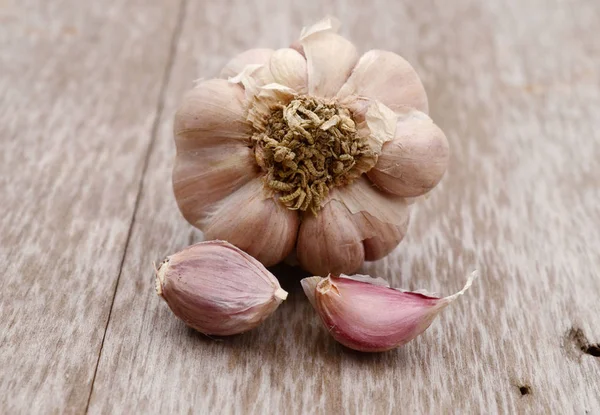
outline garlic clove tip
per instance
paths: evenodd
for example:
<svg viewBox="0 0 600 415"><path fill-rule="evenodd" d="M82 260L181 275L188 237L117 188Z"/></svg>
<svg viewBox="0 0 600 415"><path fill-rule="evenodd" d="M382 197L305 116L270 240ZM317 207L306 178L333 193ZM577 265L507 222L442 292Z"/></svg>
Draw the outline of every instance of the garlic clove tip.
<svg viewBox="0 0 600 415"><path fill-rule="evenodd" d="M420 292L398 290L385 285L383 281L375 279L369 280L367 276L344 276L336 277L331 275L327 278L313 277L302 280L303 287L311 303L320 316L321 320L335 340L347 347L355 350L367 352L380 352L390 350L401 346L416 338L426 330L442 310L457 298L467 291L479 274L475 271L469 277L463 288L458 292L447 297L441 298Z"/></svg>

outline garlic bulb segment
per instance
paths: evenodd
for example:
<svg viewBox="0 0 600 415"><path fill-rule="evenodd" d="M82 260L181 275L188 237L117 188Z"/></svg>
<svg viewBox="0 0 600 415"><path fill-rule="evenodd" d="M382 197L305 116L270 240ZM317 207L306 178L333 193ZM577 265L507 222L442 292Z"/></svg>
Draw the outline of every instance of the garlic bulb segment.
<svg viewBox="0 0 600 415"><path fill-rule="evenodd" d="M224 336L245 332L257 326L274 311L287 296L287 292L282 289L277 280L265 267L252 257L227 242L221 241L209 241L196 244L168 257L160 266L156 272L156 291L166 302L174 314L189 326L204 334Z"/></svg>
<svg viewBox="0 0 600 415"><path fill-rule="evenodd" d="M300 220L297 213L288 209L267 194L260 179L254 179L216 205L210 214L203 222L201 227L207 239L224 239L251 255L266 266L273 265L283 260L294 248Z"/></svg>
<svg viewBox="0 0 600 415"><path fill-rule="evenodd" d="M173 187L179 209L186 220L202 230L202 223L210 213L216 203L226 198L253 178L257 176L257 171L251 149L243 146L218 145L213 147L206 147L201 151L189 151L179 154L176 159L173 171Z"/></svg>
<svg viewBox="0 0 600 415"><path fill-rule="evenodd" d="M233 77L237 75L248 65L258 64L259 65L267 65L273 53L273 49L261 48L246 50L233 58L223 67L220 74L221 78L228 79L229 77Z"/></svg>
<svg viewBox="0 0 600 415"><path fill-rule="evenodd" d="M304 269L316 275L339 274L344 272L351 273L357 271L364 261L365 257L361 236L352 219L351 214L346 207L336 201L331 201L324 206L316 216L309 213L305 214L299 230L296 252L298 260Z"/></svg>
<svg viewBox="0 0 600 415"><path fill-rule="evenodd" d="M229 195L234 191L258 175L259 170L255 164L253 151L248 147L248 137L251 127L246 121L242 103L243 91L238 85L231 84L224 80L215 79L200 83L186 95L175 117L175 140L177 151L173 173L173 187L178 205L183 215L189 222L198 227L212 205Z"/></svg>
<svg viewBox="0 0 600 415"><path fill-rule="evenodd" d="M206 144L213 145L217 142L228 142L237 141L242 145L248 145L248 137L252 132L252 126L246 120L246 112L244 102L244 91L240 86L221 79L212 79L199 83L185 95L182 102L175 116L174 126L175 142L178 150L199 150Z"/></svg>
<svg viewBox="0 0 600 415"><path fill-rule="evenodd" d="M403 58L393 52L378 50L372 50L367 52L359 59L350 76L337 94L338 99L343 100L352 95L364 96L381 102L393 110L398 110L404 107L411 107L423 112L428 113L428 101L424 87L419 77L411 65Z"/></svg>
<svg viewBox="0 0 600 415"><path fill-rule="evenodd" d="M406 219L402 224L396 225L382 222L377 220L366 213L364 216L370 227L375 231L371 237L364 239L363 243L366 261L373 261L378 260L386 256L396 248L405 236L409 225L409 210L406 208Z"/></svg>
<svg viewBox="0 0 600 415"><path fill-rule="evenodd" d="M363 275L356 279L343 275L338 278L331 276L326 278L314 277L302 279L303 289L318 313L323 323L336 341L351 349L366 352L380 352L390 350L403 345L412 340L425 331L441 311L469 288L477 274L473 273L462 290L455 294L444 298L440 298L417 292L401 291L381 285L379 282L369 283Z"/></svg>
<svg viewBox="0 0 600 415"><path fill-rule="evenodd" d="M296 248L297 257L302 267L315 275L325 276L330 273L336 275L343 273L347 274L356 272L365 260L373 261L382 258L394 249L404 237L409 223L410 206L405 199L380 192L365 178L359 178L352 185L334 189L318 215L305 214L301 223Z"/></svg>
<svg viewBox="0 0 600 415"><path fill-rule="evenodd" d="M305 58L296 50L289 48L283 48L274 52L269 62L269 67L275 82L290 88L300 94L307 94L307 63Z"/></svg>
<svg viewBox="0 0 600 415"><path fill-rule="evenodd" d="M339 90L348 78L358 60L358 53L354 45L346 39L330 30L314 30L305 33L300 40L307 61L308 75L308 91L310 95L326 98L331 98L335 97Z"/></svg>
<svg viewBox="0 0 600 415"><path fill-rule="evenodd" d="M344 205L351 214L351 219L358 232L363 244L366 261L374 261L382 258L391 252L402 240L407 232L410 216L410 205L406 199L393 196L387 196L377 191L369 181L363 178L357 181L354 186L340 189L332 193L332 198Z"/></svg>
<svg viewBox="0 0 600 415"><path fill-rule="evenodd" d="M402 227L406 226L410 209L410 204L405 198L385 193L378 190L367 178L363 176L356 180L351 186L347 186L336 189L331 194L331 199L341 202L353 216L366 213L383 223L387 223ZM366 238L371 237L373 233L377 233L376 229L367 230L367 226L360 226L361 230L361 237ZM363 218L359 223L366 225L370 224L369 218Z"/></svg>
<svg viewBox="0 0 600 415"><path fill-rule="evenodd" d="M381 189L393 194L406 197L412 197L419 196L429 191L439 183L445 173L449 158L449 147L447 139L443 132L438 128L426 114L416 111L409 111L401 116L396 126L395 138L383 145L382 151L374 168L367 173L368 177Z"/></svg>

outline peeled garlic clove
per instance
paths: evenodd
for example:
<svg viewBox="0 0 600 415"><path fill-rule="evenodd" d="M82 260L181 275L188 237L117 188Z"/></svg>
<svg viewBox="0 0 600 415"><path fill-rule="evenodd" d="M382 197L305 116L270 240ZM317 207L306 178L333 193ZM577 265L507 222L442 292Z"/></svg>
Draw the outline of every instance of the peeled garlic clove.
<svg viewBox="0 0 600 415"><path fill-rule="evenodd" d="M322 321L335 339L345 346L355 350L367 352L378 352L390 350L403 345L412 340L425 331L440 312L470 287L477 273L472 273L462 290L451 296L440 298L416 292L402 291L383 286L380 281L369 283L363 275L355 280L352 276L331 277L324 278L316 277L302 279L303 289L320 316Z"/></svg>
<svg viewBox="0 0 600 415"><path fill-rule="evenodd" d="M191 327L205 334L224 336L245 332L255 327L271 314L288 295L280 286L277 280L265 267L252 257L229 243L222 241L209 241L196 244L168 257L161 265L156 273L156 291L167 303L173 313Z"/></svg>
<svg viewBox="0 0 600 415"><path fill-rule="evenodd" d="M381 189L398 196L409 197L419 196L427 192L437 185L445 173L449 158L449 145L445 135L426 114L415 110L412 110L400 115L396 127L395 138L383 145L382 151L375 166L366 175Z"/></svg>

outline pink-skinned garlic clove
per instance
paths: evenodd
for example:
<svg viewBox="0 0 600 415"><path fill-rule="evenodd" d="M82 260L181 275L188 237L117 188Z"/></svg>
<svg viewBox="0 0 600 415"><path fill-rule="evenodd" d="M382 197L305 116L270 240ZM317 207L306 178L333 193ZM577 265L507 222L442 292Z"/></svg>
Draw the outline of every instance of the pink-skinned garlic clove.
<svg viewBox="0 0 600 415"><path fill-rule="evenodd" d="M380 352L390 350L404 345L424 332L440 312L469 288L477 275L475 271L470 276L462 290L450 296L441 298L419 292L404 291L391 288L380 278L374 279L364 275L335 277L330 274L327 278L313 277L303 279L302 284L304 291L326 327L335 340L347 347L358 351L369 352Z"/></svg>
<svg viewBox="0 0 600 415"><path fill-rule="evenodd" d="M241 333L254 328L275 311L281 302L287 298L287 292L281 288L277 279L259 262L251 256L225 241L209 241L196 244L168 257L156 271L156 293L165 300L172 312L189 326L204 334L223 336Z"/></svg>

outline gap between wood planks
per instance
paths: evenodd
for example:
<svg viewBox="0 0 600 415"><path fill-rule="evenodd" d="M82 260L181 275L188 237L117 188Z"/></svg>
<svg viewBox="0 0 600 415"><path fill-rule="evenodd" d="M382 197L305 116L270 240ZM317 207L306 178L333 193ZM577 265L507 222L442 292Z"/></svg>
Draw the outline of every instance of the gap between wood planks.
<svg viewBox="0 0 600 415"><path fill-rule="evenodd" d="M139 182L132 215L121 260L109 311L104 330L88 396L85 411L86 415L88 413L95 382L107 331L111 318L115 300L126 256L128 250L132 232L134 226L146 174L149 164L150 157L155 143L166 97L166 93L177 51L178 42L180 38L185 17L185 12L187 8L187 0L180 0L176 23L172 35L167 60L162 78L157 102L157 106L155 115L150 132L151 137L145 154L141 176Z"/></svg>

